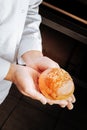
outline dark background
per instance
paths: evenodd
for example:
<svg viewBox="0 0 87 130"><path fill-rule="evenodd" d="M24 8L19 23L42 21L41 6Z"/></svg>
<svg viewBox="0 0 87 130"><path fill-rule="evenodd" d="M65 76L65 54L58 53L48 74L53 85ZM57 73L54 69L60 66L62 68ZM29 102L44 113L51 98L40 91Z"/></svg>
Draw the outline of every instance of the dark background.
<svg viewBox="0 0 87 130"><path fill-rule="evenodd" d="M41 26L40 26L42 38L43 44L42 42L43 48L43 54L49 57L58 63L63 68L68 71L71 75L75 84L75 92L74 92L76 99L73 110L69 110L66 108L62 108L57 105L53 105L51 106L47 104L43 105L39 102L22 95L17 89L15 85L13 84L12 86L9 94L5 101L4 101L0 107L0 130L87 130L87 100L86 102L87 96L87 49L87 45L82 42L71 37L48 26L47 26L42 22ZM64 20L70 22L74 22L72 23L76 25L74 27L80 27L79 29L75 28L74 31L76 31L80 34L83 34L85 37L87 34L85 33L87 30L86 25L84 25L73 20L67 17L55 12L45 7L41 6L41 13L43 17L45 17L49 18L47 14L48 13L44 14L45 10L50 13L50 19L54 21L59 23L63 26L68 25L65 27L72 29L73 29L73 26L71 23L69 28L69 24L66 24L64 21L60 22L60 19L55 20L55 18L51 16L52 13L59 15L60 18L63 17ZM74 2L78 2L79 1L71 0L45 0L45 1L53 3L57 6L58 5L63 7L64 3L60 4L57 4L66 1L70 2L67 4L70 4ZM82 0L83 1L79 0L80 1L81 1L83 5L87 7L87 2ZM74 4L74 6L78 6L76 5ZM81 4L77 5L80 6Z"/></svg>

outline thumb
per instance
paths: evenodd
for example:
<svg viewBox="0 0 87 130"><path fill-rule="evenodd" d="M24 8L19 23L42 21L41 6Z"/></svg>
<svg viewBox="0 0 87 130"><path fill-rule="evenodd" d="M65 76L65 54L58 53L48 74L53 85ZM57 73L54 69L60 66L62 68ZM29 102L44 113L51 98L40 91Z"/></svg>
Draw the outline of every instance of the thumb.
<svg viewBox="0 0 87 130"><path fill-rule="evenodd" d="M60 67L58 63L57 63L51 59L47 57L43 56L45 57L41 57L39 60L39 62L37 62L38 69L42 72L43 71L49 68L56 68L54 67L59 68Z"/></svg>

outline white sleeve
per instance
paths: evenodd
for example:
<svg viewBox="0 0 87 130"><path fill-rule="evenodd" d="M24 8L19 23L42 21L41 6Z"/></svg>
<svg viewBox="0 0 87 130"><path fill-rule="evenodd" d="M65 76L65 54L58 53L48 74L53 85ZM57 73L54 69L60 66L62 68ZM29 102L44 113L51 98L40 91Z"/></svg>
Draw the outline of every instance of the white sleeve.
<svg viewBox="0 0 87 130"><path fill-rule="evenodd" d="M35 50L42 51L42 42L40 30L39 26L41 22L41 16L39 14L39 5L41 2L41 0L37 0L37 2L33 3L35 2L32 2L30 3L27 15L24 29L20 45L18 53L18 63L22 62L21 56L26 52L30 50Z"/></svg>
<svg viewBox="0 0 87 130"><path fill-rule="evenodd" d="M9 70L10 66L10 62L7 61L1 58L0 59L0 81L4 79L6 76Z"/></svg>

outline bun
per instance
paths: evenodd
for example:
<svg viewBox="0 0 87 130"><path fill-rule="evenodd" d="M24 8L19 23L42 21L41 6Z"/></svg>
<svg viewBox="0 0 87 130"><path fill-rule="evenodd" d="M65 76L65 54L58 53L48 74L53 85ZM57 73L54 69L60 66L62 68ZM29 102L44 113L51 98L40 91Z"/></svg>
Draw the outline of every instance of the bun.
<svg viewBox="0 0 87 130"><path fill-rule="evenodd" d="M69 73L63 69L61 68L52 68L48 69L41 73L41 74L39 78L39 88L42 94L46 97L53 100L60 100L65 99L72 95L74 91L74 84L72 79Z"/></svg>

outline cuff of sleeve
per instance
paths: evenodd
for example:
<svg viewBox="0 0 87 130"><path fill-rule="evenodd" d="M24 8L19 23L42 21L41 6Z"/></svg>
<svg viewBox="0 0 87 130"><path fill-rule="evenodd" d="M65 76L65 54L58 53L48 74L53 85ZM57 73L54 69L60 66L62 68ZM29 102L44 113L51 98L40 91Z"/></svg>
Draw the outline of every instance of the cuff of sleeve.
<svg viewBox="0 0 87 130"><path fill-rule="evenodd" d="M11 63L1 58L0 59L0 81L4 79L6 76L9 70Z"/></svg>
<svg viewBox="0 0 87 130"><path fill-rule="evenodd" d="M20 58L19 56L18 60L18 64L21 65L26 65L26 64L21 56Z"/></svg>

